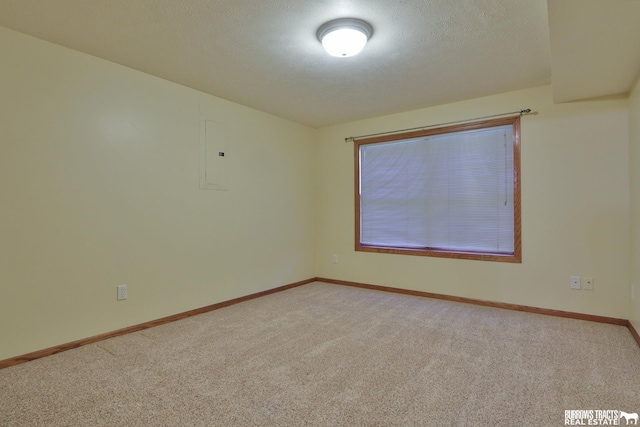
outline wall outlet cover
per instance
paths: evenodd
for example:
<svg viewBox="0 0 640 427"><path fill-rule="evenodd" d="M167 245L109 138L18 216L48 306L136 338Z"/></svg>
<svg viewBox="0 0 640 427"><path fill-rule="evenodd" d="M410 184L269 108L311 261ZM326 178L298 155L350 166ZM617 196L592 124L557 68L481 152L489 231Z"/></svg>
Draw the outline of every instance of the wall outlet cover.
<svg viewBox="0 0 640 427"><path fill-rule="evenodd" d="M128 293L127 289L127 285L118 285L117 288L117 299L118 301L125 300L127 299Z"/></svg>
<svg viewBox="0 0 640 427"><path fill-rule="evenodd" d="M570 281L570 285L571 289L576 290L580 290L581 288L581 280L580 276L571 276Z"/></svg>

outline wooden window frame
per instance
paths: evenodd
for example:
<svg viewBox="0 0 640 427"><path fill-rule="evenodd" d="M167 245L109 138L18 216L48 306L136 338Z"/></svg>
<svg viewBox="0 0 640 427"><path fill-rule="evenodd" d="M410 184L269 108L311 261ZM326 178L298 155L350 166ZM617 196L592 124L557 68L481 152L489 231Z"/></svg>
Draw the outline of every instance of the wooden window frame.
<svg viewBox="0 0 640 427"><path fill-rule="evenodd" d="M521 220L521 184L520 161L520 116L516 116L455 125L409 132L354 140L355 180L355 251L366 252L425 256L446 258L518 263L522 263ZM514 249L513 254L509 254L485 252L470 252L427 248L423 249L396 247L386 247L361 244L360 234L361 230L361 204L359 187L360 173L360 149L362 145L408 139L413 138L502 126L513 125L513 137L514 221Z"/></svg>

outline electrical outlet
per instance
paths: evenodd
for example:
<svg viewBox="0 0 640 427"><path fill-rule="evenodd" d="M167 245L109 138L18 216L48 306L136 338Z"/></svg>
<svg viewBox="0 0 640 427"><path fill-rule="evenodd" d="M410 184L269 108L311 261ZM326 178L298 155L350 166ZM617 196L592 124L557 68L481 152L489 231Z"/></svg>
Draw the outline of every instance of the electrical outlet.
<svg viewBox="0 0 640 427"><path fill-rule="evenodd" d="M634 300L635 300L635 285L631 285L631 299Z"/></svg>
<svg viewBox="0 0 640 427"><path fill-rule="evenodd" d="M593 278L589 277L584 277L582 280L582 288L585 290L594 290Z"/></svg>
<svg viewBox="0 0 640 427"><path fill-rule="evenodd" d="M571 276L570 281L570 285L571 289L576 290L580 290L581 288L581 277L579 276Z"/></svg>
<svg viewBox="0 0 640 427"><path fill-rule="evenodd" d="M332 258L332 262L333 264L337 264L338 262L338 256L337 254L333 254Z"/></svg>
<svg viewBox="0 0 640 427"><path fill-rule="evenodd" d="M118 285L117 288L117 299L118 301L122 300L126 300L128 295L127 285L125 284L123 285Z"/></svg>

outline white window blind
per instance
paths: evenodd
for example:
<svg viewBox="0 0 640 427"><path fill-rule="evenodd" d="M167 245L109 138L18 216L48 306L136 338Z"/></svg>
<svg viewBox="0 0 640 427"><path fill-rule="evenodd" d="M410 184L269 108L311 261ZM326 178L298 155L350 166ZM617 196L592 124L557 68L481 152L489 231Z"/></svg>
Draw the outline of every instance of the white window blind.
<svg viewBox="0 0 640 427"><path fill-rule="evenodd" d="M405 140L361 145L359 149L360 173L360 244L372 246L508 254L514 253L514 185L513 124L496 127L436 135Z"/></svg>

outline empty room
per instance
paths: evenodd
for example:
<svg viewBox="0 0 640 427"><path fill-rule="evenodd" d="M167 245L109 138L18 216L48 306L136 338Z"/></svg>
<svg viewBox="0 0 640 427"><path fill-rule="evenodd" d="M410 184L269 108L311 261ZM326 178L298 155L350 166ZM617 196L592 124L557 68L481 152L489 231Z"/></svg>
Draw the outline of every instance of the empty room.
<svg viewBox="0 0 640 427"><path fill-rule="evenodd" d="M0 426L398 426L637 425L640 403L640 0L289 1L155 0L0 0Z"/></svg>

